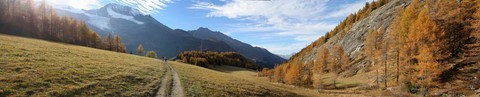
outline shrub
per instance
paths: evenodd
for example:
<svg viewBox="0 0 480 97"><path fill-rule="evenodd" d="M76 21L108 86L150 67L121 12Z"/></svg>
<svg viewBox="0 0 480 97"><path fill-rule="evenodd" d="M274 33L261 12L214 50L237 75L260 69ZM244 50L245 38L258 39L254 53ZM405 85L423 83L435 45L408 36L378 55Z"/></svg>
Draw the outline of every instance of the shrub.
<svg viewBox="0 0 480 97"><path fill-rule="evenodd" d="M146 57L154 58L158 58L156 52L154 51L149 51L146 55Z"/></svg>

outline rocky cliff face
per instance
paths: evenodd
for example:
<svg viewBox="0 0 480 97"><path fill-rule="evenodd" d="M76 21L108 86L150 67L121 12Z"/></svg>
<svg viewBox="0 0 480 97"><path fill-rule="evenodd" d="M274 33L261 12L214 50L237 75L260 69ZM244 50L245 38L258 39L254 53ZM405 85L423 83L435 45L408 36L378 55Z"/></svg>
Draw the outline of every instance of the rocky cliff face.
<svg viewBox="0 0 480 97"><path fill-rule="evenodd" d="M396 10L400 7L406 7L412 0L394 0L389 3L375 10L367 17L355 23L344 33L337 34L333 36L323 45L317 46L310 50L303 51L305 55L296 56L292 59L299 58L302 62L306 63L312 60L317 59L317 55L319 52L321 47L325 47L329 49L336 45L342 45L345 51L349 56L352 60L352 66L351 71L355 72L363 68L357 68L366 65L366 60L364 60L365 55L362 55L364 48L366 38L367 34L370 29L377 29L382 27L389 28L391 23L397 14ZM383 34L386 35L388 34Z"/></svg>

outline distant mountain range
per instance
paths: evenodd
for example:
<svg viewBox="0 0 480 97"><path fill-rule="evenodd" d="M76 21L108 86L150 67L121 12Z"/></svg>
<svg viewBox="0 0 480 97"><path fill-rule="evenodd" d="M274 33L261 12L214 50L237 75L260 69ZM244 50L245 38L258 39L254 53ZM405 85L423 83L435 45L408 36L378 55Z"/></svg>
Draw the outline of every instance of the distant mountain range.
<svg viewBox="0 0 480 97"><path fill-rule="evenodd" d="M292 56L296 54L297 53L294 53L286 55L277 54L278 56L282 58L287 60L291 58Z"/></svg>
<svg viewBox="0 0 480 97"><path fill-rule="evenodd" d="M57 7L56 9L59 15L70 16L85 21L89 27L103 36L110 32L121 37L129 52L133 52L140 43L144 46L145 50L153 50L157 52L159 56L174 57L180 52L192 50L214 51L221 52L225 52L229 51L234 52L238 52L248 58L252 59L263 67L273 68L275 64L279 64L285 61L285 59L273 54L264 48L255 47L232 38L220 32L212 31L210 29L201 27L196 30L187 31L179 29L172 29L159 22L151 16L142 14L136 9L130 7L117 4L109 4L99 9L85 10L75 9L71 7Z"/></svg>

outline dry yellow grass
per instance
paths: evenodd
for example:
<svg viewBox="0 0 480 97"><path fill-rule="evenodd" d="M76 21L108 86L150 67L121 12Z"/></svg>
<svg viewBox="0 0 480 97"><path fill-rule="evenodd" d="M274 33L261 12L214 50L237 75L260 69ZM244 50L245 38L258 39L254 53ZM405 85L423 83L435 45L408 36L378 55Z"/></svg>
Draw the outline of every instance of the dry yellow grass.
<svg viewBox="0 0 480 97"><path fill-rule="evenodd" d="M278 83L273 83L269 81L263 77L256 77L256 72L251 70L229 66L222 66L218 67L214 70L182 63L176 62L171 62L172 67L178 72L182 82L185 92L187 96L192 96L194 95L202 97L206 96L210 97L225 96L229 97L232 96L248 96L287 97L298 97L302 96L307 97L322 97L322 95L316 91L311 89L296 87L290 85L286 85Z"/></svg>
<svg viewBox="0 0 480 97"><path fill-rule="evenodd" d="M74 96L72 95L83 96L149 96L156 93L160 82L160 78L163 76L164 68L162 61L144 57L84 47L58 43L49 42L35 39L25 38L0 34L0 96Z"/></svg>
<svg viewBox="0 0 480 97"><path fill-rule="evenodd" d="M179 76L182 81L182 85L187 96L208 97L213 97L250 96L268 96L272 97L287 96L294 97L299 95L286 91L283 89L266 85L249 80L249 78L245 78L240 76L235 76L231 74L221 72L209 69L188 64L181 63L175 62L170 62L171 66L178 72Z"/></svg>
<svg viewBox="0 0 480 97"><path fill-rule="evenodd" d="M161 79L165 72L165 66L161 60L154 59L138 56L72 45L6 35L0 35L0 96L151 96L155 94L160 85ZM213 70L188 64L173 62L169 62L178 73L181 79L184 92L188 96L228 97L231 96L259 96L282 97L296 97L303 96L308 97L343 96L362 96L349 91L339 90L327 90L320 93L313 89L297 87L268 81L265 77L256 77L256 71L240 68L228 66L221 66ZM339 79L340 84L349 84L347 79Z"/></svg>

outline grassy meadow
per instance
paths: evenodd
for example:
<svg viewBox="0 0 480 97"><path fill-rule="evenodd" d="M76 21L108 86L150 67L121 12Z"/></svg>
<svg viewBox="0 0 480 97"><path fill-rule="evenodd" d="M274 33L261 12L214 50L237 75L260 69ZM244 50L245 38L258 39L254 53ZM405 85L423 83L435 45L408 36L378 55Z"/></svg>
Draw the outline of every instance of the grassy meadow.
<svg viewBox="0 0 480 97"><path fill-rule="evenodd" d="M40 40L0 34L0 97L7 96L144 96L153 96L158 91L162 78L166 71L164 61L145 57L102 50L79 46L52 42ZM189 97L235 97L239 96L284 97L309 97L332 96L363 96L341 90L337 91L333 90L326 90L321 93L313 89L299 87L271 82L265 77L257 77L256 71L248 69L222 65L213 69L209 69L189 64L174 62L168 62L179 75L185 95ZM346 84L349 80L339 79L339 84ZM325 78L328 85L329 78Z"/></svg>
<svg viewBox="0 0 480 97"><path fill-rule="evenodd" d="M165 71L162 61L144 57L84 47L66 44L50 42L41 40L5 35L0 35L0 97L5 96L71 96L75 95L92 96L148 96L156 94L160 81L160 79Z"/></svg>
<svg viewBox="0 0 480 97"><path fill-rule="evenodd" d="M295 87L290 85L286 85L277 83L273 83L269 81L264 77L256 77L256 72L252 70L230 66L222 66L216 67L216 70L209 69L201 67L183 63L175 62L168 63L179 73L179 76L182 81L182 85L187 96L192 96L194 95L202 97L223 97L228 96L226 97L234 96L232 97L241 96L247 96L278 97L318 97L322 95L314 90L305 88Z"/></svg>

